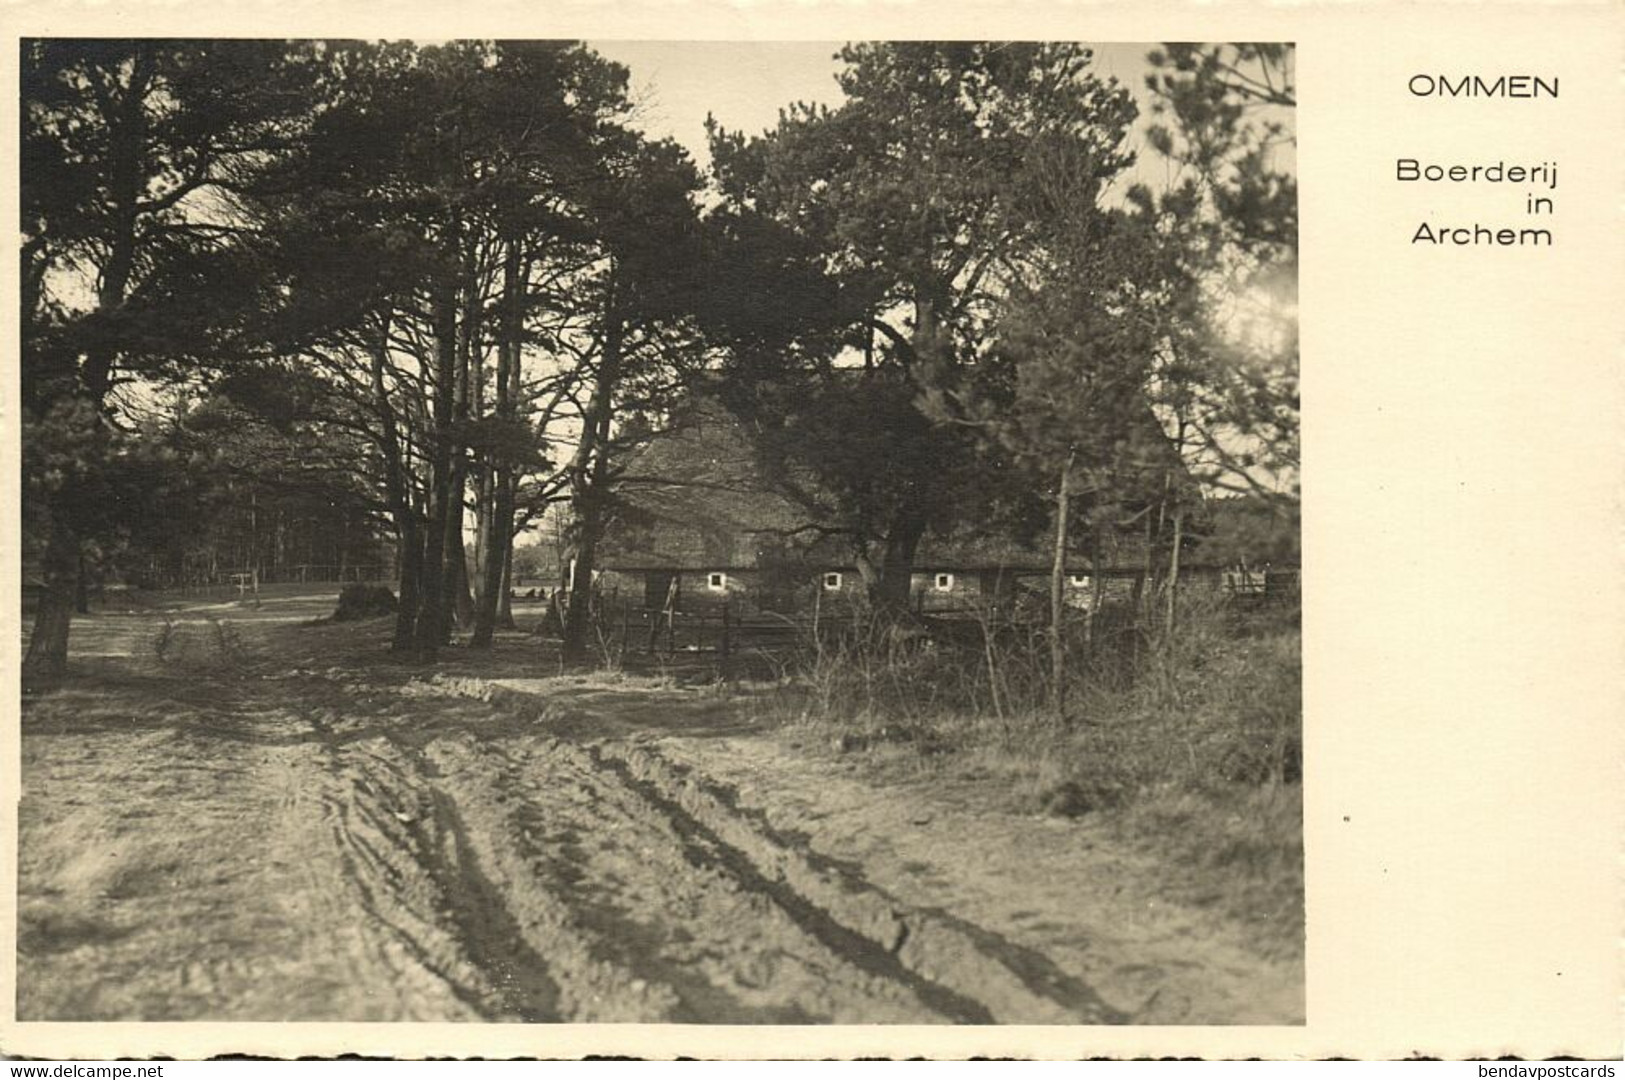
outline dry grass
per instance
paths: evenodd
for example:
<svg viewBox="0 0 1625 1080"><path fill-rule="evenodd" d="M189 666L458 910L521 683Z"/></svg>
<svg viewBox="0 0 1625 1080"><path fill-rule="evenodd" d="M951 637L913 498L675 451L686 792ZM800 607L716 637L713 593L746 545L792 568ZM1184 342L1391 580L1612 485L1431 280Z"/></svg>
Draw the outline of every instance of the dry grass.
<svg viewBox="0 0 1625 1080"><path fill-rule="evenodd" d="M1168 864L1170 897L1223 910L1248 926L1261 950L1292 955L1302 950L1301 637L1290 612L1240 617L1218 605L1193 601L1181 610L1177 633L1166 634L1148 617L1119 623L1120 632L1092 650L1075 640L1065 718L1049 710L1044 637L987 634L930 635L879 627L808 648L804 677L759 700L766 719L800 728L843 753L861 754L876 768L968 781L998 794L1012 811L1100 819Z"/></svg>

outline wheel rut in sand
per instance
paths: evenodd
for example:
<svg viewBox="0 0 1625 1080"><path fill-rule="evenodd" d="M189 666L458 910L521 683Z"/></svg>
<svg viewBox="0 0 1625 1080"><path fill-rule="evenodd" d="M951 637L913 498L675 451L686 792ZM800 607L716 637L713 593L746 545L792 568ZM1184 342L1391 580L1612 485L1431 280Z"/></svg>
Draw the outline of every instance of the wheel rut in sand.
<svg viewBox="0 0 1625 1080"><path fill-rule="evenodd" d="M310 717L323 738L328 762L328 789L323 798L334 839L361 905L415 965L443 983L458 1000L483 1019L540 1022L560 1020L559 989L510 914L502 896L482 872L452 797L431 784L432 771L392 745L343 744L333 723L317 710Z"/></svg>
<svg viewBox="0 0 1625 1080"><path fill-rule="evenodd" d="M856 871L805 849L756 815L739 807L729 790L667 760L650 746L603 744L589 751L709 836L727 835L729 851L760 870L760 879L776 887L781 881L791 894L870 950L881 949L907 977L923 979L931 987L967 1003L986 1018L961 1022L1122 1023L1132 1018L1108 1004L1083 981L1067 974L1040 953L1013 944L994 932L936 910L910 907L862 878Z"/></svg>
<svg viewBox="0 0 1625 1080"><path fill-rule="evenodd" d="M351 664L240 619L192 611L124 623L100 645L113 657L85 699L40 701L26 735L36 774L59 779L34 791L26 835L34 903L27 955L38 988L29 1008L42 1017L422 1020L547 1022L1092 1024L1159 1021L1188 1014L1176 995L1204 991L1210 980L1130 979L1121 957L1153 964L1186 955L1178 921L1123 938L1114 918L1141 908L1106 898L1054 933L1030 927L985 898L1002 876L942 884L900 872L906 857L957 859L957 825L893 836L920 812L918 793L866 794L861 784L834 785L834 802L810 796L826 773L800 774L800 760L748 739L714 742L705 700L648 690L554 694L552 681L417 676L401 667ZM68 894L121 937L99 943L42 921ZM1108 861L1062 861L1063 876L1043 897L1060 914ZM98 999L94 974L114 961L128 966L119 994ZM77 793L94 785L123 793L87 811ZM123 837L118 851L86 851L85 835ZM818 824L851 801L856 826ZM1252 1015L1222 998L1217 1016ZM104 918L105 897L122 905Z"/></svg>
<svg viewBox="0 0 1625 1080"><path fill-rule="evenodd" d="M511 716L501 703L442 699L431 736L415 730L409 715L378 723L390 706L333 710L333 690L355 699L376 688L337 682L318 691L330 704L309 712L329 750L334 839L345 849L361 902L419 966L445 981L459 999L488 1019L785 1023L823 1021L993 1023L997 1015L971 994L943 984L898 960L908 931L893 919L883 940L860 932L699 820L611 752L558 739L532 727L526 735L491 738L492 731L512 732Z"/></svg>
<svg viewBox="0 0 1625 1080"><path fill-rule="evenodd" d="M199 712L191 723L199 754L220 752L227 744L278 747L306 762L302 793L330 872L310 878L324 911L356 913L342 967L367 982L385 971L402 1010L413 1019L483 1019L516 1022L879 1023L1111 1022L1120 1018L1080 985L1044 976L1042 956L1022 962L996 935L905 904L772 827L707 777L667 760L647 741L590 738L598 724L565 715L542 699L473 680L405 680L335 668L286 670L247 646L226 619L166 617L147 656Z"/></svg>
<svg viewBox="0 0 1625 1080"><path fill-rule="evenodd" d="M672 1022L786 1023L820 1019L931 1022L976 1016L963 1008L945 1012L922 984L853 954L850 942L810 931L806 920L725 852L576 746L543 737L497 748L470 738L433 741L425 750L468 820L470 843L499 882L506 906L563 987L563 1012L571 1018L611 1019L654 1018Z"/></svg>
<svg viewBox="0 0 1625 1080"><path fill-rule="evenodd" d="M667 758L641 737L602 739L593 718L567 715L544 699L477 680L281 666L218 615L165 616L146 655L198 711L188 731L203 756L230 742L285 747L308 763L303 789L329 871L310 879L325 911L356 912L345 968L367 982L386 971L402 1010L412 1017L538 1022L885 1023L1110 1022L1120 1019L1085 987L1046 970L1043 956L1024 957L996 935L902 903L739 805L732 791Z"/></svg>
<svg viewBox="0 0 1625 1080"><path fill-rule="evenodd" d="M684 854L697 867L717 867L737 879L743 887L771 899L799 927L849 963L878 977L894 980L908 987L922 1002L947 1019L960 1023L985 1024L994 1022L993 1014L981 1003L929 979L901 964L896 954L908 939L908 926L899 919L894 944L889 948L847 927L783 879L770 879L756 868L747 854L727 844L719 835L664 796L654 784L638 779L622 761L595 751L593 759L658 808L668 813L678 834L685 841Z"/></svg>
<svg viewBox="0 0 1625 1080"><path fill-rule="evenodd" d="M1122 1023L1133 1018L1107 1004L1093 989L1036 951L1019 947L993 932L935 910L911 908L863 879L855 870L820 857L737 804L729 791L671 762L647 744L555 738L549 741L549 757L567 760L575 780L608 790L669 832L667 844L693 872L720 875L734 887L776 909L802 935L871 979L905 989L935 1018L964 1023ZM539 733L561 718L552 705L535 696L468 679L438 679L406 686L407 693L451 694L530 717ZM610 823L582 822L583 829Z"/></svg>
<svg viewBox="0 0 1625 1080"><path fill-rule="evenodd" d="M435 791L433 803L435 831L452 842L450 857L437 861L435 876L460 939L468 950L471 961L484 972L497 991L504 1012L523 1022L540 1022L560 1020L560 989L547 972L546 961L529 946L522 929L510 912L500 891L482 873L453 800L443 792Z"/></svg>

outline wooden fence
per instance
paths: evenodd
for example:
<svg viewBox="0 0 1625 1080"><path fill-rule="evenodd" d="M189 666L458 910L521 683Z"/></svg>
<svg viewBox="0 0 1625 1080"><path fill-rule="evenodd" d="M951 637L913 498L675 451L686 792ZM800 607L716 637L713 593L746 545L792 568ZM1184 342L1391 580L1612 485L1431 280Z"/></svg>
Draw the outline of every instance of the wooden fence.
<svg viewBox="0 0 1625 1080"><path fill-rule="evenodd" d="M595 623L600 648L620 656L705 657L724 662L746 655L762 658L787 658L799 649L831 646L866 632L873 626L850 608L783 614L729 602L700 609L652 609L612 600L601 603ZM915 627L932 639L982 642L984 636L1004 637L1042 632L1044 624L1011 609L961 609L932 611L916 617ZM1101 623L1115 625L1121 619L1106 617Z"/></svg>
<svg viewBox="0 0 1625 1080"><path fill-rule="evenodd" d="M850 605L790 613L764 610L747 601L726 600L713 605L664 609L646 607L637 599L613 592L599 597L594 625L599 650L624 659L640 656L673 660L686 657L724 665L743 657L771 661L788 660L800 649L828 646L862 630L864 624ZM1048 609L1014 606L950 609L916 612L919 627L935 639L980 643L988 635L999 638L1047 633ZM1299 593L1298 572L1271 569L1267 575L1250 576L1239 588L1222 583L1220 591L1230 611L1245 620L1250 612L1296 604ZM1095 632L1105 637L1124 635L1137 619L1126 605L1110 604L1100 611ZM1086 618L1082 611L1072 612L1080 627Z"/></svg>
<svg viewBox="0 0 1625 1080"><path fill-rule="evenodd" d="M225 595L238 591L251 592L255 586L318 584L381 583L394 584L394 567L388 564L294 564L267 568L204 568L177 575L151 570L139 571L131 575L134 584L143 589L176 592L185 595Z"/></svg>
<svg viewBox="0 0 1625 1080"><path fill-rule="evenodd" d="M609 642L623 655L638 654L672 657L682 654L705 654L725 662L741 652L774 653L789 652L816 632L817 624L812 616L775 614L725 602L716 607L693 610L646 609L629 603L607 607L598 621L600 635L610 634Z"/></svg>
<svg viewBox="0 0 1625 1080"><path fill-rule="evenodd" d="M1246 574L1226 572L1221 586L1228 599L1244 607L1264 605L1277 606L1295 604L1301 599L1300 573L1296 568L1288 569L1274 569Z"/></svg>

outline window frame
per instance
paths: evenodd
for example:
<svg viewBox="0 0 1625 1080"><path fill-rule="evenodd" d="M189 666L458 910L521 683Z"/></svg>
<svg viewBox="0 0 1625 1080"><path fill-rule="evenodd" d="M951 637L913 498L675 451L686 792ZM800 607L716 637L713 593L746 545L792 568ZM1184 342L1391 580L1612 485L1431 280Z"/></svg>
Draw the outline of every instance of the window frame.
<svg viewBox="0 0 1625 1080"><path fill-rule="evenodd" d="M934 572L933 577L933 590L940 592L952 591L955 585L955 575L951 572Z"/></svg>
<svg viewBox="0 0 1625 1080"><path fill-rule="evenodd" d="M726 572L716 571L707 573L707 587L710 591L717 592L723 592L727 591L728 585L728 576Z"/></svg>
<svg viewBox="0 0 1625 1080"><path fill-rule="evenodd" d="M844 576L842 572L838 571L825 571L822 576L822 588L826 591L838 591L843 587L844 581Z"/></svg>

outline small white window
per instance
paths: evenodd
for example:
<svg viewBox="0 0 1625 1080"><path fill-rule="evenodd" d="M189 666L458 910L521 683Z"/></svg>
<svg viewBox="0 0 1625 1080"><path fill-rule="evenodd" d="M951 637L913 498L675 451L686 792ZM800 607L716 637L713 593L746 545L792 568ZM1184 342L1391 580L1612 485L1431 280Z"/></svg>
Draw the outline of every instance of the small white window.
<svg viewBox="0 0 1625 1080"><path fill-rule="evenodd" d="M724 591L727 586L727 578L725 573L719 572L713 572L708 575L708 587L714 591Z"/></svg>
<svg viewBox="0 0 1625 1080"><path fill-rule="evenodd" d="M827 590L838 590L842 587L843 579L841 572L828 572L823 575L823 588Z"/></svg>
<svg viewBox="0 0 1625 1080"><path fill-rule="evenodd" d="M1069 582L1071 586L1079 588L1087 587L1090 583L1088 575L1073 574L1069 576Z"/></svg>
<svg viewBox="0 0 1625 1080"><path fill-rule="evenodd" d="M952 589L954 585L954 575L950 573L939 573L935 575L934 586L937 591L948 591Z"/></svg>

